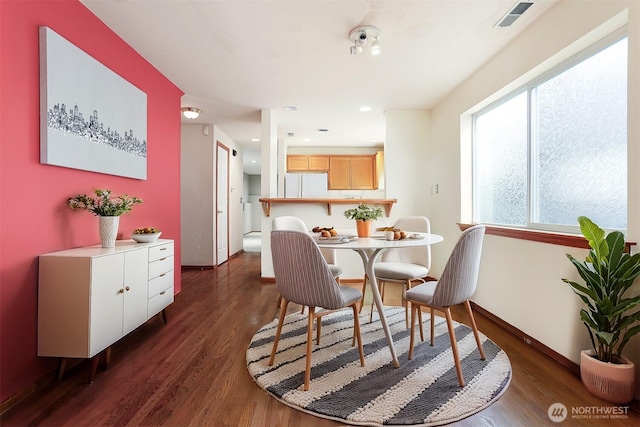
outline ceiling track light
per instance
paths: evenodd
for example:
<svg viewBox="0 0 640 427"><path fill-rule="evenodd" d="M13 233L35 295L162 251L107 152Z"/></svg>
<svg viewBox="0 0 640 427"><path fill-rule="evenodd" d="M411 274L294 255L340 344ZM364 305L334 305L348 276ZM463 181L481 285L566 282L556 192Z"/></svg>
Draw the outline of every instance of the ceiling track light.
<svg viewBox="0 0 640 427"><path fill-rule="evenodd" d="M189 119L194 119L198 118L198 117L202 111L203 110L193 107L181 107L181 111L184 116Z"/></svg>
<svg viewBox="0 0 640 427"><path fill-rule="evenodd" d="M379 38L381 33L379 29L376 27L368 25L362 25L351 30L349 34L349 39L353 42L353 46L350 47L350 53L353 55L363 52L363 47L370 41L371 49L371 54L378 55L380 52Z"/></svg>

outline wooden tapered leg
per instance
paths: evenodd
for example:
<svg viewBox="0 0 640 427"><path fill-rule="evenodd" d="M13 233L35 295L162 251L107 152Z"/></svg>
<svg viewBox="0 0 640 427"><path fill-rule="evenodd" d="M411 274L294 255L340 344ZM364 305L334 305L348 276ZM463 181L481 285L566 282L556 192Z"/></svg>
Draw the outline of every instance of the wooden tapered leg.
<svg viewBox="0 0 640 427"><path fill-rule="evenodd" d="M281 305L279 320L277 329L276 334L274 340L272 351L269 363L269 366L272 366L274 362L275 356L277 349L277 347L281 332L285 316L286 316L286 311L288 304L288 300L282 299L283 303Z"/></svg>
<svg viewBox="0 0 640 427"><path fill-rule="evenodd" d="M100 358L100 353L97 354L91 358L91 364L89 378L89 382L91 383L94 381L96 373Z"/></svg>
<svg viewBox="0 0 640 427"><path fill-rule="evenodd" d="M411 319L410 336L410 340L408 358L410 361L413 357L414 346L415 334L415 324L417 315L417 311L420 307L416 304L412 304L411 307L412 311L411 312Z"/></svg>
<svg viewBox="0 0 640 427"><path fill-rule="evenodd" d="M354 319L354 336L357 340L359 353L360 356L361 366L364 367L365 363L363 347L361 335L361 331L360 326L358 314L358 307L357 303L352 304Z"/></svg>
<svg viewBox="0 0 640 427"><path fill-rule="evenodd" d="M453 326L453 320L449 306L444 309L445 313L450 339L456 370L459 381L460 386L464 387L465 383L463 377L459 356L455 334Z"/></svg>
<svg viewBox="0 0 640 427"><path fill-rule="evenodd" d="M165 326L167 323L166 310L164 309L160 311L162 312L161 313L164 324Z"/></svg>
<svg viewBox="0 0 640 427"><path fill-rule="evenodd" d="M405 287L405 285L403 285L402 299L402 305L404 306L405 310L405 320L406 328L409 328L409 308L410 304L408 300L406 298L406 291L411 288L411 282L412 281L408 280Z"/></svg>
<svg viewBox="0 0 640 427"><path fill-rule="evenodd" d="M418 307L418 311L417 309L418 315L419 328L420 334L421 342L424 342L424 334L423 325L422 312L422 308L419 304ZM413 307L413 302L412 305Z"/></svg>
<svg viewBox="0 0 640 427"><path fill-rule="evenodd" d="M310 380L310 374L312 358L313 334L313 325L314 321L315 307L309 307L309 313L307 331L307 336L306 359L306 366L304 384L303 390L305 391L309 390Z"/></svg>
<svg viewBox="0 0 640 427"><path fill-rule="evenodd" d="M321 317L319 317L317 318L316 327L316 344L319 345L320 343L321 328L322 324Z"/></svg>
<svg viewBox="0 0 640 427"><path fill-rule="evenodd" d="M366 293L367 278L366 273L363 278L362 295L363 295L360 303L359 312L361 313L364 303L364 301Z"/></svg>
<svg viewBox="0 0 640 427"><path fill-rule="evenodd" d="M435 312L434 308L430 307L430 332L431 336L430 341L430 345L433 346L434 344L434 330L435 332L434 321L435 323L434 316Z"/></svg>
<svg viewBox="0 0 640 427"><path fill-rule="evenodd" d="M109 365L111 361L112 347L110 346L104 350L104 369L106 370Z"/></svg>
<svg viewBox="0 0 640 427"><path fill-rule="evenodd" d="M474 316L473 315L472 309L470 305L469 300L465 300L464 304L466 308L467 312L472 328L475 338L479 352L481 356L481 361L486 359L480 339Z"/></svg>
<svg viewBox="0 0 640 427"><path fill-rule="evenodd" d="M58 372L58 376L57 378L59 382L61 380L63 375L66 368L67 363L68 359L66 357L62 357L60 360L59 368Z"/></svg>

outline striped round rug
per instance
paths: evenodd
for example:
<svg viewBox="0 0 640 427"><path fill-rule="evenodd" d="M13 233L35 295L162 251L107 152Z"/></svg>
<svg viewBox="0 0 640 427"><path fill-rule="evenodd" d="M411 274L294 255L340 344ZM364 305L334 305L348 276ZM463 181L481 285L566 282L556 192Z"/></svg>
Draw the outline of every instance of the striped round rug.
<svg viewBox="0 0 640 427"><path fill-rule="evenodd" d="M409 333L405 326L404 308L388 306L385 311L393 336L401 368L394 368L381 324L374 313L373 322L368 322L368 314L360 316L366 366L361 368L357 348L352 346L353 322L351 310L343 310L323 317L320 346L314 343L310 388L307 392L302 390L305 366L307 315L296 313L286 317L274 364L268 366L278 319L262 327L253 337L246 354L248 371L258 385L281 402L293 408L318 416L353 425L381 426L388 425L438 426L450 423L477 413L495 402L507 389L511 378L511 365L505 352L485 336L480 334L486 359L481 361L471 328L458 323L454 325L466 387L459 387L445 320L436 316L435 341L434 346L429 345L429 314L423 313L425 342L420 342L418 330L413 360L407 360Z"/></svg>

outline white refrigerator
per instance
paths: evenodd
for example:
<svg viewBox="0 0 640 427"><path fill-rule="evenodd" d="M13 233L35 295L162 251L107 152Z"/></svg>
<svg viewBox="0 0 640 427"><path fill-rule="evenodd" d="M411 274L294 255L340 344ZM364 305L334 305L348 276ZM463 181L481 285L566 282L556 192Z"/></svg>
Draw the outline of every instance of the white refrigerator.
<svg viewBox="0 0 640 427"><path fill-rule="evenodd" d="M285 173L285 198L328 198L328 177L327 173Z"/></svg>

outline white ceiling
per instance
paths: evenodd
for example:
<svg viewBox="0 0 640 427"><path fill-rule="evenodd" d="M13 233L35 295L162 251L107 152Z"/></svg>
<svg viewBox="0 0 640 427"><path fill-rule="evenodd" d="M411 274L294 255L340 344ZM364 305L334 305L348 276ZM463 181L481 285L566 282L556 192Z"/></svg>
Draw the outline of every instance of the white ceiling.
<svg viewBox="0 0 640 427"><path fill-rule="evenodd" d="M245 149L245 172L259 175L260 142L251 142L252 138L261 138L261 109L272 110L278 123L278 138L286 140L288 145L332 146L382 146L385 137L384 112L390 110L429 109L506 45L532 22L560 0L538 0L509 28L493 26L517 4L517 0L384 0L380 1L334 0L80 0L99 18L156 68L184 92L181 105L203 109L200 118L193 120L182 118L183 123L214 124ZM373 25L380 29L381 55L371 56L366 46L362 54L350 55L349 31L358 25ZM364 113L357 110L364 105L372 107L372 111ZM296 106L298 111L286 112L284 106ZM328 128L330 132L320 133L317 128Z"/></svg>

